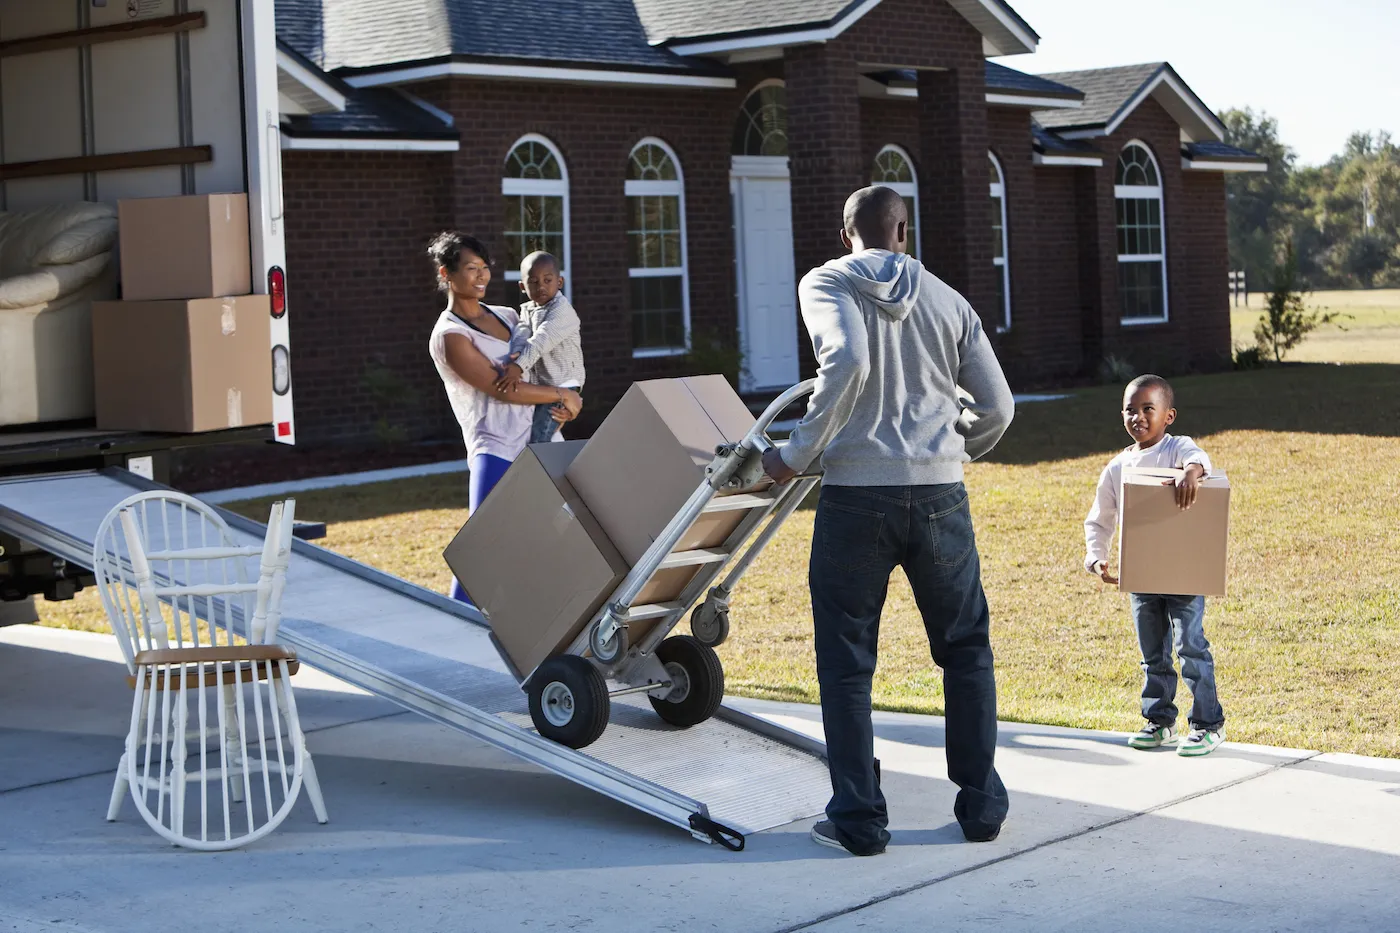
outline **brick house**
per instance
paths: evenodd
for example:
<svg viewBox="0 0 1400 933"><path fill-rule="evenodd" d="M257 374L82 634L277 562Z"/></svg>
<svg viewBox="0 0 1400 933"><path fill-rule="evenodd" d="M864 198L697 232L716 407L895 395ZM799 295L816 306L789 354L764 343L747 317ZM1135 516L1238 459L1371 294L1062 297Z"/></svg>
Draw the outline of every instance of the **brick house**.
<svg viewBox="0 0 1400 933"><path fill-rule="evenodd" d="M1034 77L987 59L1033 52L1039 37L1003 0L444 0L278 0L288 265L300 432L310 440L365 438L390 423L401 437L451 437L454 428L424 344L440 305L422 247L436 230L454 226L484 239L496 259L492 302L515 303L520 255L540 246L561 256L570 293L583 319L592 421L635 380L715 368L715 345L742 348L742 390L758 399L810 372L813 359L795 307L795 282L804 271L839 254L840 207L851 190L878 181L903 193L917 219L910 249L979 309L1015 386L1025 387L1079 379L1114 354L1141 368L1210 370L1229 362L1224 172L1262 170L1260 158L1222 144L1222 125L1168 64L1155 64Z"/></svg>

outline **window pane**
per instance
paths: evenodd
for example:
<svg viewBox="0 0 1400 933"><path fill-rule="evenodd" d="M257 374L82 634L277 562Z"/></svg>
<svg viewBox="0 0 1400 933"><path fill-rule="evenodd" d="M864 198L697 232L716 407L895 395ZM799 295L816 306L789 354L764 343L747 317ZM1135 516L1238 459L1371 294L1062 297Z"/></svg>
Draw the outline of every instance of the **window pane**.
<svg viewBox="0 0 1400 933"><path fill-rule="evenodd" d="M683 278L678 276L655 278L634 278L630 280L634 348L671 348L684 346Z"/></svg>
<svg viewBox="0 0 1400 933"><path fill-rule="evenodd" d="M1120 309L1123 318L1162 318L1164 314L1163 268L1160 262L1120 262L1118 266Z"/></svg>
<svg viewBox="0 0 1400 933"><path fill-rule="evenodd" d="M1000 265L994 265L994 273L997 299L996 318L1001 325L1005 326L1006 320L1006 301L1005 274L1004 267Z"/></svg>
<svg viewBox="0 0 1400 933"><path fill-rule="evenodd" d="M648 144L638 147L632 154L627 177L632 180L669 181L678 180L678 174L673 160L661 147L653 144Z"/></svg>
<svg viewBox="0 0 1400 933"><path fill-rule="evenodd" d="M994 258L1004 258L1004 238L1002 226L1002 198L990 198L990 205L992 219L993 241Z"/></svg>
<svg viewBox="0 0 1400 933"><path fill-rule="evenodd" d="M918 238L917 234L918 228L917 205L915 199L910 197L905 197L904 199L909 219L907 234L907 241L905 245L905 250L908 255L918 258Z"/></svg>
<svg viewBox="0 0 1400 933"><path fill-rule="evenodd" d="M1116 200L1117 228L1118 255L1154 255L1162 252L1161 203L1157 198L1121 198Z"/></svg>
<svg viewBox="0 0 1400 933"><path fill-rule="evenodd" d="M778 85L768 85L752 93L745 102L736 124L732 154L762 156L784 156L788 154L787 143L787 114L785 89Z"/></svg>
<svg viewBox="0 0 1400 933"><path fill-rule="evenodd" d="M562 178L561 166L548 147L542 143L532 141L520 144L507 156L504 173L505 177L558 180Z"/></svg>

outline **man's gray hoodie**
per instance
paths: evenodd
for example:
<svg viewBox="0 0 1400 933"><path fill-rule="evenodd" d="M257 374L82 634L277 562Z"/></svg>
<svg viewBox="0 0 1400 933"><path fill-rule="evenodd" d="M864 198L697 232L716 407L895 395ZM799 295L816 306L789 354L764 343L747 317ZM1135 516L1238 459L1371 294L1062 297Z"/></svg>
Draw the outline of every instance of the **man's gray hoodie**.
<svg viewBox="0 0 1400 933"><path fill-rule="evenodd" d="M805 415L782 452L785 463L801 472L820 456L826 484L842 486L934 485L962 481L964 463L987 454L1003 435L1015 412L1012 395L976 312L960 294L925 269L917 259L883 250L867 250L831 261L805 275L799 287L800 310L813 342L818 368L816 387ZM960 388L973 399L960 398Z"/></svg>

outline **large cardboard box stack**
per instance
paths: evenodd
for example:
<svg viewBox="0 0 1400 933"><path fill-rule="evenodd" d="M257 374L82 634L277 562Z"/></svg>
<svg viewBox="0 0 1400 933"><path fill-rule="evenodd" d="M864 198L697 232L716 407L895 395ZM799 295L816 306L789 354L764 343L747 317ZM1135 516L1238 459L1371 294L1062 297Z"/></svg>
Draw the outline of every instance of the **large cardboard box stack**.
<svg viewBox="0 0 1400 933"><path fill-rule="evenodd" d="M97 426L102 429L189 433L269 423L272 419L271 309L267 296L251 295L250 249L246 193L123 200L118 205L122 301L93 304L94 372Z"/></svg>
<svg viewBox="0 0 1400 933"><path fill-rule="evenodd" d="M520 456L443 553L448 565L489 621L497 647L519 677L528 676L539 663L571 643L698 486L719 445L741 439L755 419L722 376L646 381L633 386L589 441L533 445ZM725 541L749 513L741 510L702 515L678 549L717 547ZM635 600L638 605L676 599L698 571L684 566L660 572ZM656 622L637 622L628 633L634 644L646 636Z"/></svg>
<svg viewBox="0 0 1400 933"><path fill-rule="evenodd" d="M1230 485L1223 471L1204 477L1194 506L1184 511L1176 505L1174 485L1163 485L1182 476L1182 470L1147 468L1124 468L1122 480L1122 494L1119 589L1124 592L1150 594L1221 596L1226 594Z"/></svg>

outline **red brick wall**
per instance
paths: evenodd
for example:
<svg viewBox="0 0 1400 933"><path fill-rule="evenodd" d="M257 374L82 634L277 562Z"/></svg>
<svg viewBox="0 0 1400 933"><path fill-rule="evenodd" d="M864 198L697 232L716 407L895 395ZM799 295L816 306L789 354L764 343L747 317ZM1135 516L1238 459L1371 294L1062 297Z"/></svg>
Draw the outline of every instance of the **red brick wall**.
<svg viewBox="0 0 1400 933"><path fill-rule="evenodd" d="M429 238L447 224L448 157L432 153L294 151L283 152L289 309L298 436L308 442L381 436L408 439L442 436L454 423L425 345L441 306L424 248Z"/></svg>

